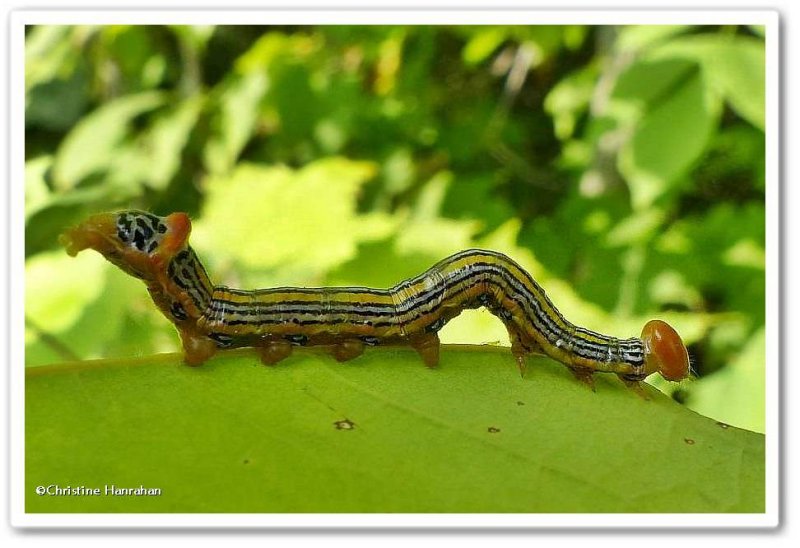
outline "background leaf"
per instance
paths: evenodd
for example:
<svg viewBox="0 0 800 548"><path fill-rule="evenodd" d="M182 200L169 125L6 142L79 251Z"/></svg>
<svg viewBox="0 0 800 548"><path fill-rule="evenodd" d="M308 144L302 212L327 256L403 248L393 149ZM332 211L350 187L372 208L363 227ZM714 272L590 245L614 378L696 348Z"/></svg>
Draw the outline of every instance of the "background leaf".
<svg viewBox="0 0 800 548"><path fill-rule="evenodd" d="M620 169L630 179L637 182L631 189L634 209L647 207L673 184L679 180L700 157L707 145L719 114L719 106L714 96L708 94L701 72L694 70L674 83L672 88L645 115L628 144L621 150Z"/></svg>
<svg viewBox="0 0 800 548"><path fill-rule="evenodd" d="M711 86L720 93L737 113L756 127L763 131L765 127L765 50L763 40L745 36L723 36L687 36L664 45L651 53L654 58L668 57L681 57L695 60L701 64Z"/></svg>
<svg viewBox="0 0 800 548"><path fill-rule="evenodd" d="M53 168L53 178L56 187L62 190L74 187L85 177L99 170L106 168L115 160L118 148L128 134L132 120L142 113L156 108L166 100L164 94L157 92L145 92L116 99L101 107L83 119L65 138L57 152Z"/></svg>

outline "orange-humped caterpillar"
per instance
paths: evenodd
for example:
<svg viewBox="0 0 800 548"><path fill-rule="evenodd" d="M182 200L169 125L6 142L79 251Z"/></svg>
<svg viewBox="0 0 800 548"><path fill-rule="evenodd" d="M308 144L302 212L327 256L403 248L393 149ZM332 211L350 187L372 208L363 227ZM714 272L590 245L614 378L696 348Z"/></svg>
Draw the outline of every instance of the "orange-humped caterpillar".
<svg viewBox="0 0 800 548"><path fill-rule="evenodd" d="M502 320L510 336L512 353L523 371L525 355L532 352L543 353L566 365L581 379L589 382L594 372L612 372L632 386L656 371L669 381L680 381L689 375L688 351L676 331L660 319L647 322L639 338L619 339L576 326L564 318L534 279L509 257L497 252L473 249L450 256L418 276L402 282L387 290L362 287L282 288L243 290L214 285L188 242L192 226L186 213L174 213L165 217L133 210L95 215L61 235L59 240L71 256L90 247L127 273L144 281L154 302L179 330L188 365L199 365L223 348L256 346L264 363L272 365L289 356L295 346L326 345L338 361L350 360L362 354L366 346L409 345L418 351L427 366L438 365L440 344L437 331L465 309L484 307Z"/></svg>

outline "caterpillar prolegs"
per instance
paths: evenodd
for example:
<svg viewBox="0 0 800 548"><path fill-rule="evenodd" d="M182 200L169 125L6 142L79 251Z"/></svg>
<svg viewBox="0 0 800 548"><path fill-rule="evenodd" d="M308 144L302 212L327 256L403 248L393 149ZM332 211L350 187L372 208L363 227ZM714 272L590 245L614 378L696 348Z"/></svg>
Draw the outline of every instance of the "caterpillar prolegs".
<svg viewBox="0 0 800 548"><path fill-rule="evenodd" d="M71 256L90 247L124 271L144 281L155 304L175 324L181 336L187 364L199 365L223 348L256 346L264 363L273 364L289 356L295 346L326 345L337 360L344 361L358 357L366 346L409 344L418 351L426 365L433 367L439 362L439 329L465 309L484 307L501 319L509 333L512 352L522 370L526 353L544 353L569 367L579 378L589 381L594 372L612 372L631 385L658 371L667 380L677 381L689 376L688 352L677 332L662 320L652 320L645 325L639 338L619 339L573 325L559 312L536 281L514 261L500 253L476 249L466 250L444 259L420 275L383 290L363 287L283 288L243 290L213 285L188 241L192 223L184 212L161 217L139 211L97 214L61 235L59 240Z"/></svg>

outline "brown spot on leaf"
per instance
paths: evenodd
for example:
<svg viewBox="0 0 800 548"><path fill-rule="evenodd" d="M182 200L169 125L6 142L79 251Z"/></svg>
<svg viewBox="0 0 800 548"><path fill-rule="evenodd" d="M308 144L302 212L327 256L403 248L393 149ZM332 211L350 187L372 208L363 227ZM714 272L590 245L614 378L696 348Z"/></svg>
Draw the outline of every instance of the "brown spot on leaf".
<svg viewBox="0 0 800 548"><path fill-rule="evenodd" d="M720 427L724 429L730 428L729 427L729 425L725 423L717 421L719 422L715 423Z"/></svg>
<svg viewBox="0 0 800 548"><path fill-rule="evenodd" d="M496 427L491 426L487 429L489 433L499 433L500 431L500 429Z"/></svg>
<svg viewBox="0 0 800 548"><path fill-rule="evenodd" d="M336 429L341 430L351 430L355 428L355 423L346 418L340 421L336 421L333 423Z"/></svg>
<svg viewBox="0 0 800 548"><path fill-rule="evenodd" d="M694 445L696 441L690 438L684 438L685 443L688 445Z"/></svg>
<svg viewBox="0 0 800 548"><path fill-rule="evenodd" d="M524 406L525 404L525 403L521 401L518 401L515 403L519 406Z"/></svg>

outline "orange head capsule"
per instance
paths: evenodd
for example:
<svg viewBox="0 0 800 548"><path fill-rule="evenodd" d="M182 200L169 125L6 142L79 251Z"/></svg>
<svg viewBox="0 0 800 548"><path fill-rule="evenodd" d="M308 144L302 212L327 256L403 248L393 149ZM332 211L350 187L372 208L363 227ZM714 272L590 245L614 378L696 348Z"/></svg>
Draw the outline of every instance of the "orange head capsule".
<svg viewBox="0 0 800 548"><path fill-rule="evenodd" d="M645 370L647 374L658 372L666 379L670 381L679 381L689 376L689 359L687 350L680 336L671 326L660 320L651 320L644 326L641 335L644 344L645 364Z"/></svg>

